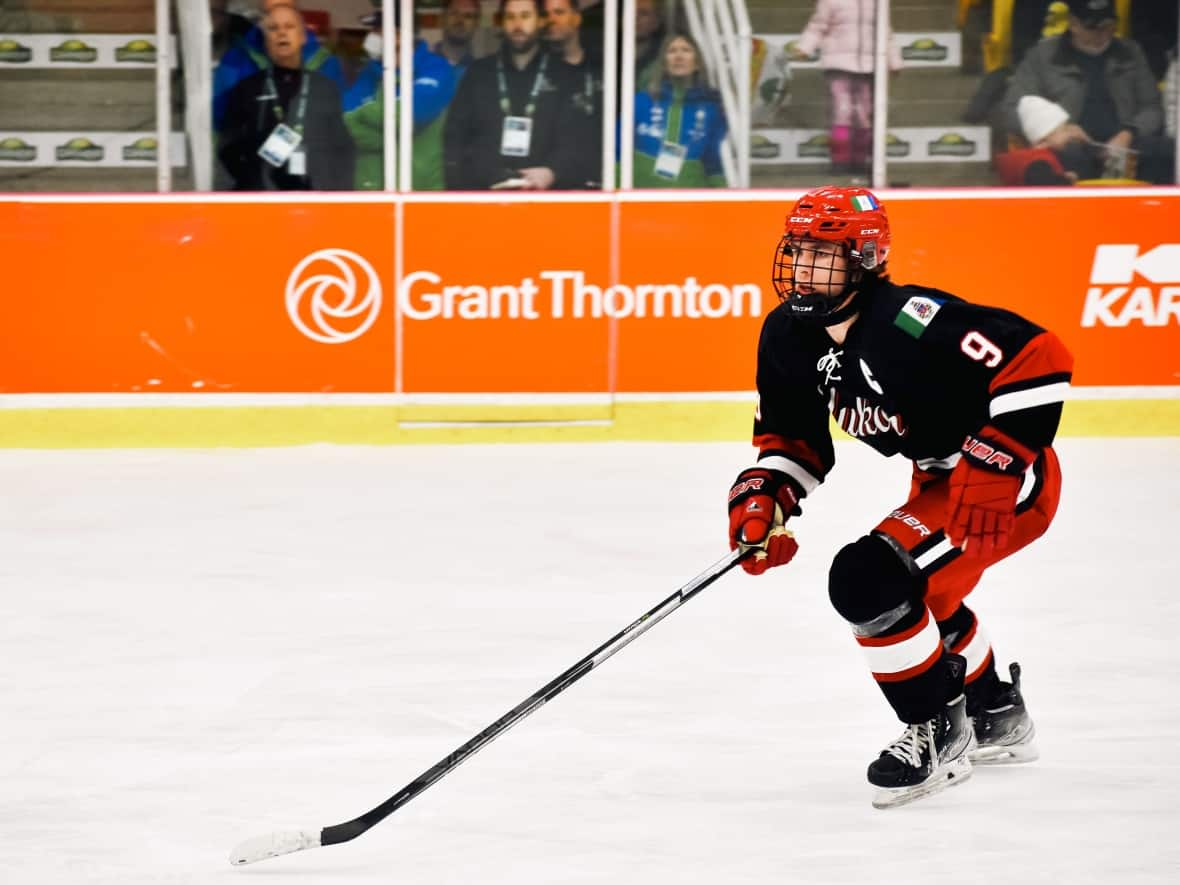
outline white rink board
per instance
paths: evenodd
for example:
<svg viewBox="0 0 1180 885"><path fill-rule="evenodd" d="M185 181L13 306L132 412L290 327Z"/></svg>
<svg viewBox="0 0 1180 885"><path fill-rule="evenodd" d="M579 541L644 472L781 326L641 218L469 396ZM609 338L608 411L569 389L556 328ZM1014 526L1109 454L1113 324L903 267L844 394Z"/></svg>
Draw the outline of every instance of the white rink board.
<svg viewBox="0 0 1180 885"><path fill-rule="evenodd" d="M140 167L157 165L158 141L154 132L101 132L80 130L27 132L17 132L0 129L0 167L39 167L52 166L65 167L98 166ZM184 132L171 132L169 142L169 158L173 168L186 165L186 137Z"/></svg>
<svg viewBox="0 0 1180 885"><path fill-rule="evenodd" d="M983 126L950 126L937 127L892 127L887 130L886 158L888 164L944 162L984 162L990 160L990 130ZM755 165L829 163L828 129L755 129L752 134L751 163Z"/></svg>
<svg viewBox="0 0 1180 885"><path fill-rule="evenodd" d="M12 34L0 33L0 71L36 68L70 69L117 68L134 69L155 68L158 56L156 34ZM175 37L170 35L168 39L169 66L174 69L178 63Z"/></svg>
<svg viewBox="0 0 1180 885"><path fill-rule="evenodd" d="M2 451L0 682L2 784L0 866L8 882L169 885L268 880L313 885L604 883L946 885L947 881L1126 885L1171 882L1180 861L1175 833L1180 821L1180 709L1174 699L1177 552L1166 531L1180 522L1180 439L1066 439L1058 446L1067 482L1057 522L1045 538L990 573L971 601L989 630L1000 661L1021 660L1043 757L1031 767L981 770L965 785L893 812L871 809L864 767L900 730L867 673L849 630L828 606L825 579L832 554L903 500L909 469L853 442L837 443L837 469L794 523L802 550L793 563L758 579L731 574L357 841L232 870L225 857L238 840L277 829L337 824L376 805L723 554L725 491L753 451L744 444L634 444L175 451Z"/></svg>
<svg viewBox="0 0 1180 885"><path fill-rule="evenodd" d="M960 67L962 56L962 40L960 32L894 32L893 39L902 57L903 68L943 67L954 68ZM765 42L771 65L782 70L785 63L786 70L821 68L822 51L817 51L814 57L804 60L787 60L788 47L795 48L801 37L801 33L779 34L759 34L754 37ZM780 57L783 61L782 65L776 60Z"/></svg>

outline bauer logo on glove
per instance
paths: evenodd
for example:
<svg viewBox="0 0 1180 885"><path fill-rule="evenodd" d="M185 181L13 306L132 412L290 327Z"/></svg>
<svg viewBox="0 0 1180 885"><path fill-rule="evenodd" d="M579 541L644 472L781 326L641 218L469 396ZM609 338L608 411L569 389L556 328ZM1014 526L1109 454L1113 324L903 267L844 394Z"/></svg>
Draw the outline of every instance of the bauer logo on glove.
<svg viewBox="0 0 1180 885"><path fill-rule="evenodd" d="M729 492L729 540L731 549L759 548L755 554L742 561L742 568L750 574L761 574L771 567L789 562L799 548L793 536L785 527L785 521L797 509L798 497L786 474L781 471L758 467L742 470Z"/></svg>

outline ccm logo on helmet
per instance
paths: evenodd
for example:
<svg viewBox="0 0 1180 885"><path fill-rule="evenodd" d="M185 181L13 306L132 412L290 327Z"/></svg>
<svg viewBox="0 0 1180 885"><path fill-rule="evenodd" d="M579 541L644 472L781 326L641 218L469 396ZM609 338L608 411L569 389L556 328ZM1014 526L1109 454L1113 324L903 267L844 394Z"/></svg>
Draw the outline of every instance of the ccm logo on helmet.
<svg viewBox="0 0 1180 885"><path fill-rule="evenodd" d="M1162 244L1142 253L1138 244L1106 244L1096 247L1090 278L1091 286L1087 292L1081 322L1082 327L1104 326L1123 327L1137 321L1145 326L1166 326L1174 319L1180 324L1180 244ZM1153 285L1130 285L1136 275Z"/></svg>

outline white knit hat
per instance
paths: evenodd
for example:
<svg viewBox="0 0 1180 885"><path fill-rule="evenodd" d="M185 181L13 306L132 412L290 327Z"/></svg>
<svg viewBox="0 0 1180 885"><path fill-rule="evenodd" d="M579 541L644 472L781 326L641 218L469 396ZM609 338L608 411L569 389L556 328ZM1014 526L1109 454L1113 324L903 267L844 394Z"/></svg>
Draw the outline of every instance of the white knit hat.
<svg viewBox="0 0 1180 885"><path fill-rule="evenodd" d="M1068 121L1069 115L1063 107L1040 96L1031 94L1020 97L1017 107L1017 112L1024 135L1028 142L1034 145L1040 142L1060 126Z"/></svg>

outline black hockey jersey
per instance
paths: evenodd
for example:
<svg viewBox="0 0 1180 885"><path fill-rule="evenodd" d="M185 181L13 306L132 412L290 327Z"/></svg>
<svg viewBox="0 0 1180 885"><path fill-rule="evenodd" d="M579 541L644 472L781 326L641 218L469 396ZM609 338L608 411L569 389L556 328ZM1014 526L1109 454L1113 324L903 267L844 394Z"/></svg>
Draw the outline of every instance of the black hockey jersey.
<svg viewBox="0 0 1180 885"><path fill-rule="evenodd" d="M824 328L797 320L783 304L765 318L759 343L757 377L759 404L754 426L754 443L759 449L759 463L786 472L804 496L823 480L835 462L828 413L843 430L887 456L900 453L924 469L937 472L953 467L966 438L992 426L1034 452L1048 446L1055 435L1072 371L1072 358L1058 337L1010 311L973 304L937 289L897 285L880 278L863 293L859 318L851 327L842 346L835 343Z"/></svg>

